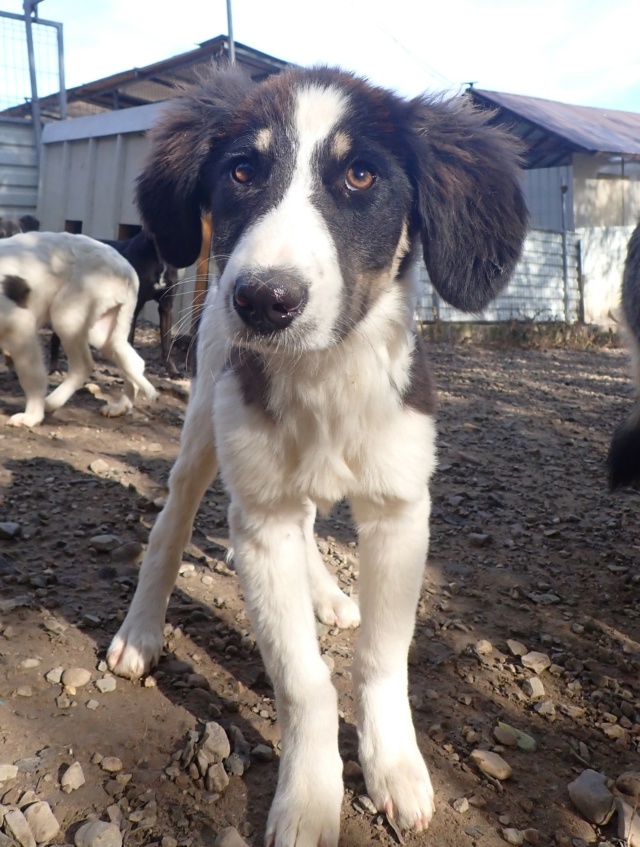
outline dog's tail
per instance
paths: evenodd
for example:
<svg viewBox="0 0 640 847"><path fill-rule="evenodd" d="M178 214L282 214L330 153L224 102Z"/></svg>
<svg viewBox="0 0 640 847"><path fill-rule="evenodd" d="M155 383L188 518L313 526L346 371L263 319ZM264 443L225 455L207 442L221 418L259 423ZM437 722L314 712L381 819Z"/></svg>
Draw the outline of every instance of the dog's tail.
<svg viewBox="0 0 640 847"><path fill-rule="evenodd" d="M636 405L624 421L616 428L610 445L607 462L608 466L609 486L611 490L640 481L640 222L630 238L624 271L622 286L622 306L623 318L621 324L631 361L632 372L636 388Z"/></svg>

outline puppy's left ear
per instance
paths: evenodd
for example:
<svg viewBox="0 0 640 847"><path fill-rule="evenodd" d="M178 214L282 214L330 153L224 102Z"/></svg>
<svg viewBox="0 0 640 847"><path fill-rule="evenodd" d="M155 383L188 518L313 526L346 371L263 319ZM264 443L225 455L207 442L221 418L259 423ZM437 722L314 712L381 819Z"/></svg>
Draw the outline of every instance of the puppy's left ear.
<svg viewBox="0 0 640 847"><path fill-rule="evenodd" d="M413 133L409 143L414 157L411 170L415 181L416 203L425 261L431 282L442 297L456 308L469 312L480 312L506 286L520 256L527 230L528 215L519 180L521 145L517 139L504 130L489 124L492 113L478 109L465 96L447 101L419 97L411 102Z"/></svg>

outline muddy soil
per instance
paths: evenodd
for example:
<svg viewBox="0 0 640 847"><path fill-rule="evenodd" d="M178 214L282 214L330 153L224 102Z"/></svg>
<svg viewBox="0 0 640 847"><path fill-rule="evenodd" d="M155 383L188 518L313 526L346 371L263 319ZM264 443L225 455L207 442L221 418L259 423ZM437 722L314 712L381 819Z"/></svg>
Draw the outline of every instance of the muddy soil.
<svg viewBox="0 0 640 847"><path fill-rule="evenodd" d="M622 350L526 349L431 344L430 355L439 391L439 468L433 480L432 541L410 663L410 688L418 737L436 785L437 812L428 834L403 836L405 845L491 847L504 844L504 829L537 829L539 845L618 842L614 822L603 830L587 823L571 804L566 785L588 766L612 778L627 770L640 770L640 648L639 493L608 493L604 461L612 428L630 406L632 393ZM165 496L167 475L176 456L189 380L167 380L158 361L156 332L144 328L137 340L162 398L153 408L141 404L130 417L111 420L99 416L100 396L115 396L119 380L112 366L99 362L90 386L32 432L2 426L23 404L15 375L0 364L0 523L19 525L15 537L0 540L0 764L18 764L18 777L0 783L0 803L20 805L29 790L50 804L62 828L54 843L72 843L78 826L89 818L116 819L128 845L211 845L220 829L234 825L249 844L259 846L276 780L279 733L271 691L252 635L235 575L224 564L227 535L225 494L216 484L203 502L168 613L165 656L148 681L106 683L105 651L131 599L147 535ZM340 845L395 844L399 837L381 816L367 812L358 767L350 668L357 634L319 627L320 642L341 698L340 748L348 769ZM274 749L273 761L255 762L217 797L176 762L190 730L210 719L238 727L252 748L261 743ZM347 508L341 505L316 527L321 551L345 590L357 592L358 552ZM532 700L522 683L531 676L510 640L549 657L551 665L540 674L545 696ZM482 775L468 757L477 747L498 750L514 771L504 782ZM493 735L499 720L527 733L538 743L533 753L500 745ZM50 681L53 668L90 670L91 681L75 689ZM68 794L59 786L62 773L77 760L86 783ZM119 757L123 770L107 773L102 757Z"/></svg>

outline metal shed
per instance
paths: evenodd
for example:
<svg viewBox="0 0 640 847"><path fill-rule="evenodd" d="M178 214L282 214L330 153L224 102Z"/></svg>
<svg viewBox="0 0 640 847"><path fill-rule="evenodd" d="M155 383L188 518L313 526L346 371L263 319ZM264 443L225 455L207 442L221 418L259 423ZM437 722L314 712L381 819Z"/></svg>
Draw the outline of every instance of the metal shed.
<svg viewBox="0 0 640 847"><path fill-rule="evenodd" d="M640 216L640 114L567 104L539 98L469 88L468 95L480 106L496 110L493 121L506 126L523 140L525 147L524 157L527 169L524 176L524 185L534 227L558 231L563 229L562 209L563 201L562 185L566 187L564 224L568 230L596 227L624 227L634 225Z"/></svg>

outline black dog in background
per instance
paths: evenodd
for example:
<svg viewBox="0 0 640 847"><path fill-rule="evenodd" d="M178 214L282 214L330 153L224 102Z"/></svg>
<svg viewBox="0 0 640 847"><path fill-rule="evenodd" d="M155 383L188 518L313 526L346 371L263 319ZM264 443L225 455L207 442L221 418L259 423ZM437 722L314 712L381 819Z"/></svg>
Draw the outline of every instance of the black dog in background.
<svg viewBox="0 0 640 847"><path fill-rule="evenodd" d="M631 357L632 372L636 388L636 400L633 410L615 430L610 446L608 458L609 483L611 490L640 481L640 221L629 240L622 285L622 326L625 335L626 345Z"/></svg>
<svg viewBox="0 0 640 847"><path fill-rule="evenodd" d="M138 297L128 342L133 343L138 316L146 303L155 300L158 304L162 360L171 376L179 373L171 358L171 333L173 300L178 277L176 268L163 262L158 253L153 239L146 232L142 231L127 240L100 240L118 251L131 265L137 273L139 280ZM60 346L60 339L54 334L51 339L50 354L50 372L57 370Z"/></svg>
<svg viewBox="0 0 640 847"><path fill-rule="evenodd" d="M0 216L0 239L12 237L12 236L23 232L34 231L38 231L40 226L39 220L32 215L26 214L17 219L4 219Z"/></svg>

